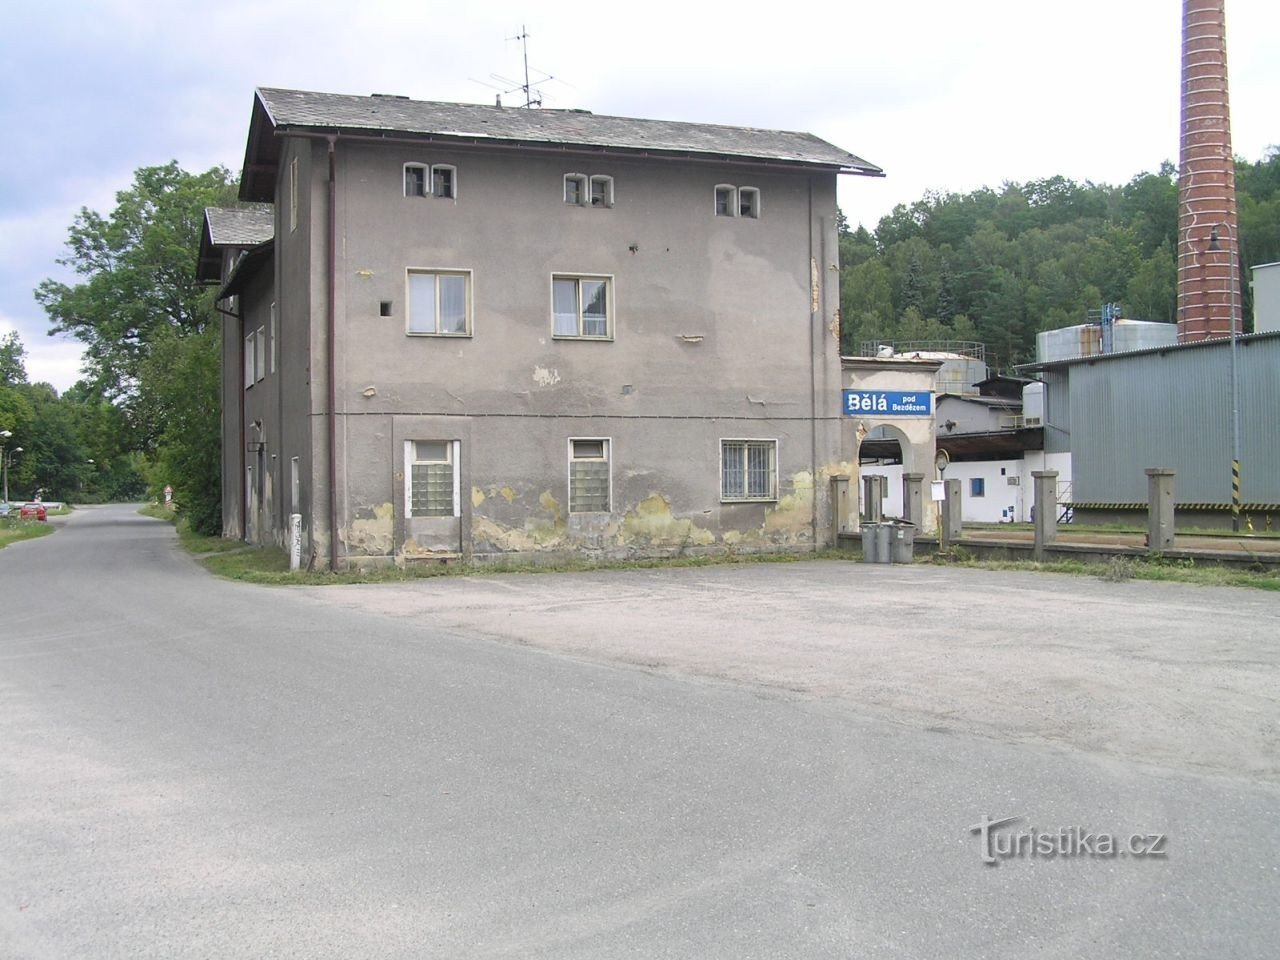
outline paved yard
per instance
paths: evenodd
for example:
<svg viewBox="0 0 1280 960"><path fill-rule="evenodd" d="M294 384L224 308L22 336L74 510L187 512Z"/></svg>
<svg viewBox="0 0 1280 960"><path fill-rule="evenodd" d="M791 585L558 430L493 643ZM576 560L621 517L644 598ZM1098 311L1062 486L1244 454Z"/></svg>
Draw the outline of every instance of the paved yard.
<svg viewBox="0 0 1280 960"><path fill-rule="evenodd" d="M1002 740L1058 743L1129 760L1257 779L1280 780L1280 593L1136 581L1108 583L1092 577L915 567L884 567L832 561L617 572L452 577L406 583L306 589L317 602L421 621L425 643L431 631L450 628L590 659L629 663L656 671L756 684L784 695L839 698L863 711L931 730L974 733Z"/></svg>

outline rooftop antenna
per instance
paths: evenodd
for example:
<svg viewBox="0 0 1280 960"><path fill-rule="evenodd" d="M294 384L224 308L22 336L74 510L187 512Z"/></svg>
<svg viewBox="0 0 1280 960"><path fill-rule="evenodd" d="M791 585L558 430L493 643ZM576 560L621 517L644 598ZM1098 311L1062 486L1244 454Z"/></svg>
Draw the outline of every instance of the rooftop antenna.
<svg viewBox="0 0 1280 960"><path fill-rule="evenodd" d="M535 67L530 69L528 58L528 35L526 26L522 25L520 34L505 39L521 41L524 77L523 82L497 73L489 73L489 79L498 81L503 87L472 78L472 81L497 91L496 105L501 106L501 97L518 92L524 95L524 102L521 106L526 109L543 106L543 92L537 87L557 78ZM537 80L531 80L530 70L543 75Z"/></svg>

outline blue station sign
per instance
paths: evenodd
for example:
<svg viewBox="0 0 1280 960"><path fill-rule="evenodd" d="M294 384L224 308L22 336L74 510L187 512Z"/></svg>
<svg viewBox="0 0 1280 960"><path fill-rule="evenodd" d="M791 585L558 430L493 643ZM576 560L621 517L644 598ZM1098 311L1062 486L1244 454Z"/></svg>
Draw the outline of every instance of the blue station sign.
<svg viewBox="0 0 1280 960"><path fill-rule="evenodd" d="M861 390L844 390L843 395L843 411L845 415L853 416L912 417L927 417L933 414L933 393L926 391L920 392L867 391Z"/></svg>

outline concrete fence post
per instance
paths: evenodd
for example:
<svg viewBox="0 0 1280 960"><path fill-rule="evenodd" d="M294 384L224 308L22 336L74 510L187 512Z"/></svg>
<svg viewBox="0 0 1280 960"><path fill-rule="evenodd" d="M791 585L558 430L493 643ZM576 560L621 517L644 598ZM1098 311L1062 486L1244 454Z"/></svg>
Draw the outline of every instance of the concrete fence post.
<svg viewBox="0 0 1280 960"><path fill-rule="evenodd" d="M924 523L924 508L923 489L924 475L917 473L905 473L903 477L903 519L915 525L923 532Z"/></svg>
<svg viewBox="0 0 1280 960"><path fill-rule="evenodd" d="M1163 551L1173 548L1175 532L1175 511L1174 488L1175 471L1170 468L1150 468L1145 471L1148 478L1148 548L1153 551Z"/></svg>
<svg viewBox="0 0 1280 960"><path fill-rule="evenodd" d="M864 490L863 521L872 523L879 522L883 519L883 503L885 488L884 484L886 478L882 475L867 475L863 477Z"/></svg>
<svg viewBox="0 0 1280 960"><path fill-rule="evenodd" d="M833 525L833 547L838 547L839 536L850 533L850 505L849 501L850 483L850 477L846 475L836 475L831 478L832 515Z"/></svg>
<svg viewBox="0 0 1280 960"><path fill-rule="evenodd" d="M949 479L944 481L944 500L942 504L942 545L950 545L960 540L962 533L962 488L961 481L957 479Z"/></svg>
<svg viewBox="0 0 1280 960"><path fill-rule="evenodd" d="M1045 548L1056 540L1058 511L1057 498L1057 482L1059 474L1055 469L1043 471L1032 471L1033 484L1034 534L1034 554L1037 561L1044 560Z"/></svg>

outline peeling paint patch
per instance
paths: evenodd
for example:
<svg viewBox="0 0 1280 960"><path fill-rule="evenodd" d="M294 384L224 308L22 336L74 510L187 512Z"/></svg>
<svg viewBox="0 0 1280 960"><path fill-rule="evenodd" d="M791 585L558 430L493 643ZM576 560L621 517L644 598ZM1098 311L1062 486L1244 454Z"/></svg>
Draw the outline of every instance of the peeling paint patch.
<svg viewBox="0 0 1280 960"><path fill-rule="evenodd" d="M483 490L477 487L472 487L471 497L472 503L474 507L479 507L485 502L486 496Z"/></svg>
<svg viewBox="0 0 1280 960"><path fill-rule="evenodd" d="M539 366L535 366L533 373L533 379L539 386L546 387L552 386L560 382L561 378L557 369L550 369Z"/></svg>
<svg viewBox="0 0 1280 960"><path fill-rule="evenodd" d="M653 544L686 544L709 545L715 542L715 535L710 531L697 526L691 519L674 517L668 500L660 494L654 492L624 516L621 533L624 541L640 540Z"/></svg>
<svg viewBox="0 0 1280 960"><path fill-rule="evenodd" d="M344 538L348 554L387 555L392 554L393 544L393 510L392 503L388 502L372 507L372 516L357 517L348 524L344 532Z"/></svg>

